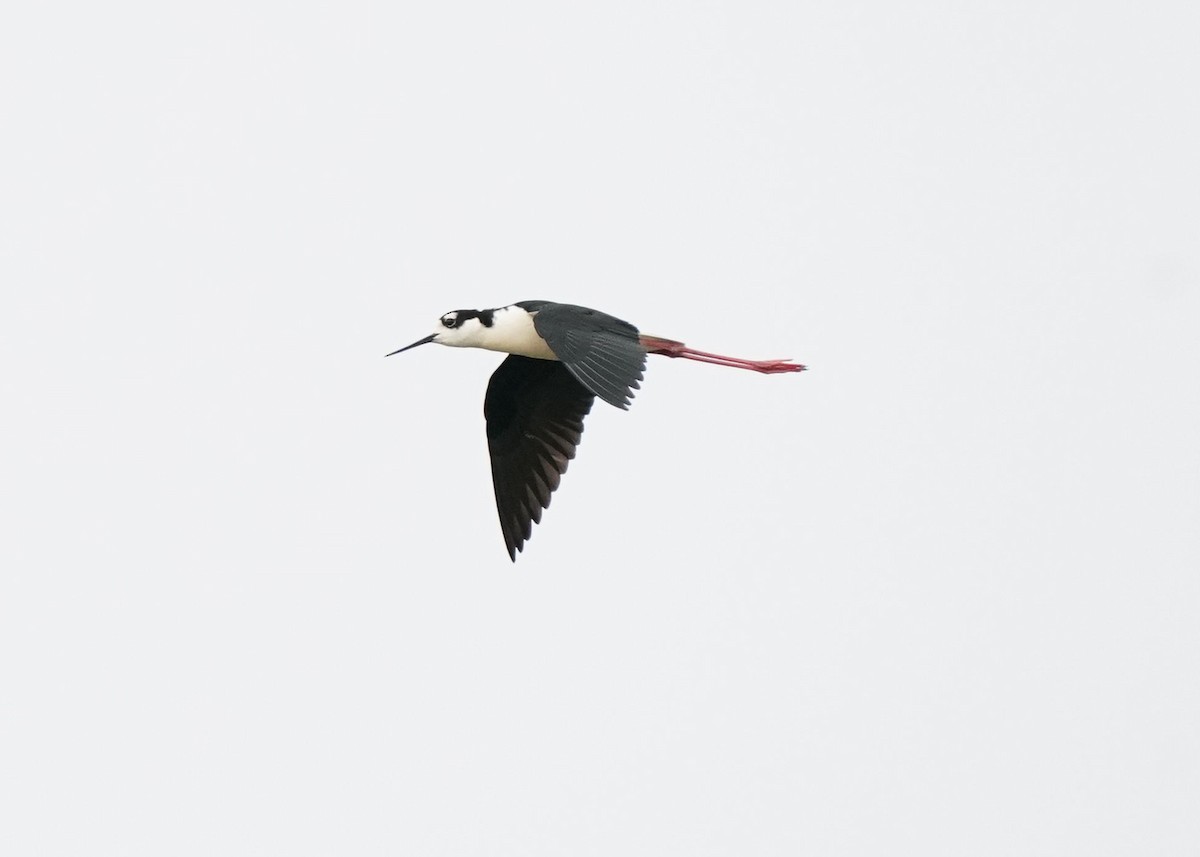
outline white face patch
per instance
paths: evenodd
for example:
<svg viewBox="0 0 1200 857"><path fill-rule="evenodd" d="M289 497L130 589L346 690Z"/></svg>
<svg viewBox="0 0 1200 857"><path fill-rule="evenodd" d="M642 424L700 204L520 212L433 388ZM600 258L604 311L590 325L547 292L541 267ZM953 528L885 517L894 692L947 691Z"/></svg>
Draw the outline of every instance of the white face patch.
<svg viewBox="0 0 1200 857"><path fill-rule="evenodd" d="M485 335L485 328L481 321L468 311L465 318L461 318L463 311L451 311L440 317L440 326L435 334L434 341L439 344L457 347L482 347L481 343Z"/></svg>

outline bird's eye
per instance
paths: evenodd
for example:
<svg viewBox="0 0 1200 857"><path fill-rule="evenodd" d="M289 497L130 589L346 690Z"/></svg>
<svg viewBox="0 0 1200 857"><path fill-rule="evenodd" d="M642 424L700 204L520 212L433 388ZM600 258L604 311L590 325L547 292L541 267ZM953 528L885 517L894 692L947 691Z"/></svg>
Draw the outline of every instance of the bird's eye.
<svg viewBox="0 0 1200 857"><path fill-rule="evenodd" d="M444 326L448 328L453 328L455 325L455 319L450 316L443 316L441 321Z"/></svg>

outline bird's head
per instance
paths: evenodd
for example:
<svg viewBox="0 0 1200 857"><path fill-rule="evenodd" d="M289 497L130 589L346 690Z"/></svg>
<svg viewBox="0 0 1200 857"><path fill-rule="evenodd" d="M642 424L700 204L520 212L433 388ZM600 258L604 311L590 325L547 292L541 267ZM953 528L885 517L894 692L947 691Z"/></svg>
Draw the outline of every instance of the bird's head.
<svg viewBox="0 0 1200 857"><path fill-rule="evenodd" d="M431 342L454 347L479 347L485 335L485 329L493 327L496 310L491 309L483 310L461 309L448 312L442 315L434 332L410 345L392 352L385 356L390 356Z"/></svg>

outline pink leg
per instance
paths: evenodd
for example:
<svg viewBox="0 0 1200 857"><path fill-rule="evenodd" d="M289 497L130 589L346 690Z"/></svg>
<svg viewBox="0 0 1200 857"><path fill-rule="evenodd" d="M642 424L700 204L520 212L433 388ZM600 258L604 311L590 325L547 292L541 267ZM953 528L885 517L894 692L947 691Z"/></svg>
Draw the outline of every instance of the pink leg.
<svg viewBox="0 0 1200 857"><path fill-rule="evenodd" d="M707 363L751 370L769 374L775 373L804 371L806 366L784 360L749 360L710 353L688 348L683 342L646 335L641 335L639 340L648 353L664 355L673 358L683 358Z"/></svg>

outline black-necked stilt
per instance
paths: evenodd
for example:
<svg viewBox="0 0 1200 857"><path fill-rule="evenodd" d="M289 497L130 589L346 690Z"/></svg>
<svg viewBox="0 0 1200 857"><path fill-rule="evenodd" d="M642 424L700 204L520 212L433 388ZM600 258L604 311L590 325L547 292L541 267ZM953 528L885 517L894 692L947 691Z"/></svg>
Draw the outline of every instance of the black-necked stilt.
<svg viewBox="0 0 1200 857"><path fill-rule="evenodd" d="M510 354L491 376L485 397L484 411L496 502L506 546L513 562L547 506L579 444L585 418L597 396L618 408L627 409L643 375L648 352L767 373L800 372L806 367L784 360L746 360L694 350L677 341L640 334L636 326L604 313L581 306L534 300L493 309L452 311L442 315L436 332L386 356L390 356L430 342L449 346L481 348Z"/></svg>

